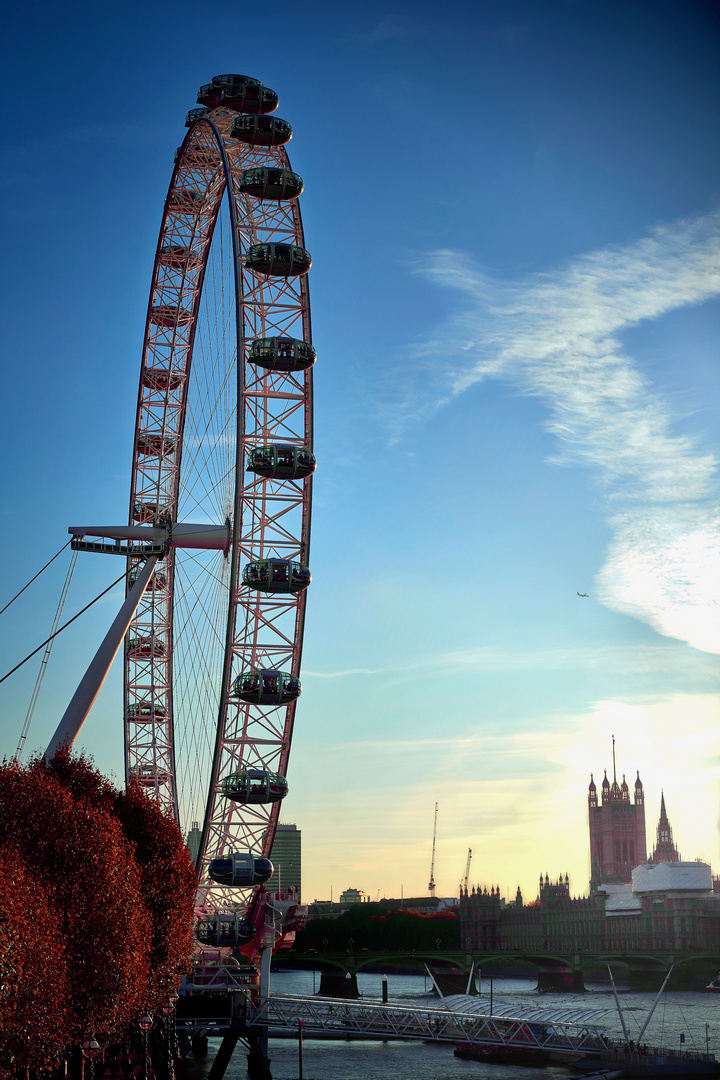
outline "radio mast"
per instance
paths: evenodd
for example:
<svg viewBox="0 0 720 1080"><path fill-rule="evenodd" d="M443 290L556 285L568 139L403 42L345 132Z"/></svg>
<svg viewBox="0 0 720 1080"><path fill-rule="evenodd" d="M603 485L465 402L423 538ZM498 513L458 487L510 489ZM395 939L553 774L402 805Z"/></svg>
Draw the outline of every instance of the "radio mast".
<svg viewBox="0 0 720 1080"><path fill-rule="evenodd" d="M434 823L433 834L432 853L430 878L428 886L429 892L432 897L435 897L434 865L435 860L436 838L437 824L438 806L437 801L435 804Z"/></svg>
<svg viewBox="0 0 720 1080"><path fill-rule="evenodd" d="M472 849L469 847L468 852L467 859L463 881L461 883L461 892L464 886L465 893L467 893L470 867L472 856Z"/></svg>

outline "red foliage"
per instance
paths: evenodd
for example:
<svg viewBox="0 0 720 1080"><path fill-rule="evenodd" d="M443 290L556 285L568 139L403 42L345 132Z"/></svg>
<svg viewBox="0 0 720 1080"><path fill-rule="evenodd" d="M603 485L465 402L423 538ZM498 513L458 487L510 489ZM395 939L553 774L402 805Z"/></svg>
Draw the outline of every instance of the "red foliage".
<svg viewBox="0 0 720 1080"><path fill-rule="evenodd" d="M1 863L0 920L8 908L0 948L22 953L21 973L9 992L13 1004L0 1028L0 1036L21 1064L34 1065L21 1018L29 1000L44 999L37 1022L43 1028L36 1038L40 1053L53 1054L59 1042L66 1046L91 1031L101 1040L119 1035L141 1011L153 1011L175 986L191 952L191 933L195 878L179 830L140 789L121 795L84 759L62 751L48 768L41 758L24 768L13 762L0 765L0 849ZM22 919L32 918L33 933L24 934ZM49 970L42 953L53 959ZM38 895L31 902L29 889Z"/></svg>
<svg viewBox="0 0 720 1080"><path fill-rule="evenodd" d="M71 1006L64 947L59 917L35 875L28 871L19 852L4 848L0 853L0 1078L13 1076L15 1064L37 1068L50 1067L58 1061L71 1036Z"/></svg>
<svg viewBox="0 0 720 1080"><path fill-rule="evenodd" d="M118 795L115 802L115 813L128 840L133 844L135 857L141 873L141 889L152 927L150 946L151 975L148 990L148 1008L153 1012L166 1000L169 992L177 987L181 976L189 967L189 959L194 949L193 926L193 912L196 889L196 876L189 852L175 823L152 801L144 794L138 785L133 785L129 790Z"/></svg>
<svg viewBox="0 0 720 1080"><path fill-rule="evenodd" d="M408 909L402 908L393 912L394 915L401 916L410 916L414 918L434 921L443 920L453 920L458 921L459 917L456 910L447 908L439 912L422 912L416 909Z"/></svg>
<svg viewBox="0 0 720 1080"><path fill-rule="evenodd" d="M117 789L101 774L83 754L73 755L65 745L58 751L49 767L49 771L72 796L75 800L112 814L118 793ZM30 764L30 768L48 770L43 759L35 759Z"/></svg>
<svg viewBox="0 0 720 1080"><path fill-rule="evenodd" d="M0 781L0 847L20 850L37 881L42 885L58 917L66 947L65 956L74 1014L71 1025L77 1037L89 1030L110 1034L121 1030L138 1011L149 970L148 952L149 922L140 891L140 872L119 823L105 810L94 807L88 798L77 800L41 762L36 761L26 770L13 763L3 769Z"/></svg>

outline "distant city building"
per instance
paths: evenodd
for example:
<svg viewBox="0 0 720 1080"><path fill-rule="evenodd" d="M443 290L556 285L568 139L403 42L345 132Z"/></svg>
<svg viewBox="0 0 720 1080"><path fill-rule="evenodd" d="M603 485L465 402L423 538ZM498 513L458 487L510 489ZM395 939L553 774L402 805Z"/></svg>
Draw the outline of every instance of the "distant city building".
<svg viewBox="0 0 720 1080"><path fill-rule="evenodd" d="M590 848L592 869L591 894L588 898L571 898L568 874L554 882L540 875L538 899L525 905L519 888L514 903L507 904L496 887L461 892L460 917L462 946L485 951L583 953L655 951L684 952L699 950L716 950L720 941L720 891L708 865L700 861L682 862L674 842L662 794L656 844L649 861L646 855L644 793L638 772L632 803L627 782L617 783L613 740L613 784L604 775L600 803L592 775L588 793Z"/></svg>
<svg viewBox="0 0 720 1080"><path fill-rule="evenodd" d="M540 877L539 901L525 906L519 893L514 903L508 905L493 886L490 892L474 888L460 897L461 947L478 950L528 953L550 951L568 953L618 951L631 953L639 950L677 952L701 950L717 951L720 934L720 894L714 892L710 867L702 862L639 865L632 873L632 886L609 883L602 886L588 898L570 898L568 875L554 883Z"/></svg>
<svg viewBox="0 0 720 1080"><path fill-rule="evenodd" d="M664 799L664 793L661 793L661 807L659 820L656 833L656 843L650 861L654 863L675 863L680 861L680 856L673 842L672 831L667 816Z"/></svg>
<svg viewBox="0 0 720 1080"><path fill-rule="evenodd" d="M336 919L340 917L346 909L338 903L330 901L324 901L315 899L308 907L308 921L319 919Z"/></svg>
<svg viewBox="0 0 720 1080"><path fill-rule="evenodd" d="M341 894L341 898L338 902L315 900L309 905L309 920L324 918L336 919L350 906L360 903L375 904L382 912L401 910L412 911L432 915L444 909L457 907L459 901L455 898L436 898L425 896L417 898L385 898L374 901L361 890L349 889Z"/></svg>
<svg viewBox="0 0 720 1080"><path fill-rule="evenodd" d="M632 891L634 895L689 896L705 895L713 891L713 880L710 866L702 861L684 862L675 860L670 862L650 863L639 866L633 870Z"/></svg>
<svg viewBox="0 0 720 1080"><path fill-rule="evenodd" d="M301 896L301 832L295 824L278 824L270 856L274 869L273 874L265 885L269 892L283 894L287 899L291 895L299 901ZM289 893L291 889L296 890L293 895Z"/></svg>
<svg viewBox="0 0 720 1080"><path fill-rule="evenodd" d="M448 908L454 908L458 906L460 900L456 897L446 897L444 898L440 898L436 910L439 911Z"/></svg>
<svg viewBox="0 0 720 1080"><path fill-rule="evenodd" d="M591 870L591 892L602 883L630 884L632 877L632 871L634 867L646 861L646 841L644 795L638 772L634 787L634 799L631 803L629 790L624 774L622 784L618 785L614 766L612 784L608 781L606 769L601 788L601 800L599 804L597 790L592 774L588 792L588 800ZM616 762L613 742L613 766Z"/></svg>
<svg viewBox="0 0 720 1080"><path fill-rule="evenodd" d="M363 891L353 888L348 888L339 896L339 903L349 905L358 904L367 901L367 896Z"/></svg>
<svg viewBox="0 0 720 1080"><path fill-rule="evenodd" d="M193 862L196 863L199 852L202 834L197 821L194 821L191 828L188 833L186 839L186 843L190 853Z"/></svg>

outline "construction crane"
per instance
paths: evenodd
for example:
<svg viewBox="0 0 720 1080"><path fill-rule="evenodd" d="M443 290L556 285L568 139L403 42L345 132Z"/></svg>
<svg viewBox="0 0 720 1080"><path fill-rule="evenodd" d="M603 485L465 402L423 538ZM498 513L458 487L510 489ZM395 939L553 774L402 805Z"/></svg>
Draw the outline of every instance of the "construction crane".
<svg viewBox="0 0 720 1080"><path fill-rule="evenodd" d="M436 844L438 805L436 801L435 806L432 851L430 880L428 886L431 897L435 897L435 891L434 868Z"/></svg>
<svg viewBox="0 0 720 1080"><path fill-rule="evenodd" d="M472 856L472 850L470 847L468 851L466 864L464 877L461 883L461 892L463 889L467 893L469 876L470 867Z"/></svg>

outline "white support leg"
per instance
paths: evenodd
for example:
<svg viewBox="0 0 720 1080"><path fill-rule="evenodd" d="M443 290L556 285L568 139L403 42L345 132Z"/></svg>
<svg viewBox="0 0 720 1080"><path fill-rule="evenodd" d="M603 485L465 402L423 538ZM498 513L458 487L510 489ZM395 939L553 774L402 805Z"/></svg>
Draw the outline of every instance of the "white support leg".
<svg viewBox="0 0 720 1080"><path fill-rule="evenodd" d="M64 745L71 747L75 742L110 669L160 556L153 555L146 560L122 606L88 668L63 716L45 753L45 761L49 764L59 749Z"/></svg>
<svg viewBox="0 0 720 1080"><path fill-rule="evenodd" d="M273 948L267 945L262 950L260 970L260 996L261 1004L267 1011L267 1004L270 993L270 972Z"/></svg>

